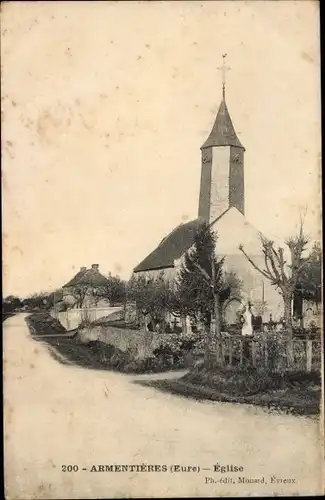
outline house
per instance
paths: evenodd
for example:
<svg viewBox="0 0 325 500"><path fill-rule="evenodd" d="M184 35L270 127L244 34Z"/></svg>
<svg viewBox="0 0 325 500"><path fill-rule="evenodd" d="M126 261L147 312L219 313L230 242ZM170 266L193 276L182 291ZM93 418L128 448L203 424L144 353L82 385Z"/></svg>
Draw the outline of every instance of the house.
<svg viewBox="0 0 325 500"><path fill-rule="evenodd" d="M98 264L92 264L91 268L87 270L87 267L81 267L77 274L68 282L62 287L63 291L63 301L71 307L75 307L79 308L84 307L104 307L109 305L109 299L101 298L102 292L109 283L106 277L100 273Z"/></svg>
<svg viewBox="0 0 325 500"><path fill-rule="evenodd" d="M247 260L239 249L239 245L243 244L246 252L257 264L264 268L264 256L261 249L260 232L245 218L245 194L244 163L245 149L236 133L227 107L225 95L225 83L223 82L221 103L210 134L201 148L201 176L198 215L196 219L180 225L171 231L147 257L134 268L134 276L155 277L162 273L167 278L174 278L180 269L185 252L193 245L195 234L203 223L208 223L213 230L217 232L216 253L219 257L225 257L224 270L231 272L235 272L243 284L242 292L246 301L250 300L253 306L253 313L262 315L264 321L268 321L271 313L274 320L279 320L283 313L281 297L278 292ZM231 297L224 306L223 314L226 321L232 323L242 305L242 297Z"/></svg>

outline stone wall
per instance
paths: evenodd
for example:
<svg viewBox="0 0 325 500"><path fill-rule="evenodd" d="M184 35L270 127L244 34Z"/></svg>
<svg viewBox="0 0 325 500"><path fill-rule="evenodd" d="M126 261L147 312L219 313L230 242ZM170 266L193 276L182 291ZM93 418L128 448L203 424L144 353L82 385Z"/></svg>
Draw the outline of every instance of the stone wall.
<svg viewBox="0 0 325 500"><path fill-rule="evenodd" d="M91 327L83 328L78 331L78 336L81 341L86 343L90 341L100 341L106 344L112 345L124 352L131 351L132 355L137 359L143 359L152 356L153 350L166 343L171 340L180 338L179 334L159 334L142 330L131 330L119 328L103 326L93 326Z"/></svg>

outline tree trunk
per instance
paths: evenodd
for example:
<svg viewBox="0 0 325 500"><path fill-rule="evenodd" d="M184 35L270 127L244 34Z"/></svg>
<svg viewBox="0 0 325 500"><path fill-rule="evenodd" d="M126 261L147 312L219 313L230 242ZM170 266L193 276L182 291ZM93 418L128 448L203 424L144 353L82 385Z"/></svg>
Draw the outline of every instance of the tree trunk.
<svg viewBox="0 0 325 500"><path fill-rule="evenodd" d="M287 294L287 295L283 294L284 306L284 314L286 333L288 344L287 352L288 366L289 368L293 368L294 364L294 358L293 339L292 316L292 295Z"/></svg>
<svg viewBox="0 0 325 500"><path fill-rule="evenodd" d="M214 313L215 331L214 333L216 341L216 358L217 364L222 366L224 365L223 352L222 346L221 343L221 338L220 315L220 301L219 294L218 292L214 292Z"/></svg>
<svg viewBox="0 0 325 500"><path fill-rule="evenodd" d="M210 357L210 347L209 338L209 334L207 334L207 336L205 338L205 345L204 362L204 366L206 370L210 370L211 366Z"/></svg>
<svg viewBox="0 0 325 500"><path fill-rule="evenodd" d="M218 292L214 292L214 310L215 330L215 335L217 339L220 339L221 335L220 328L220 303L219 296Z"/></svg>
<svg viewBox="0 0 325 500"><path fill-rule="evenodd" d="M219 294L216 290L216 278L214 260L214 256L212 256L211 261L211 287L213 298L213 311L211 315L211 320L210 327L207 333L206 351L205 352L206 364L210 370L211 367L210 358L211 343L212 337L216 342L216 350L215 355L217 364L221 363L220 362L220 323L220 303Z"/></svg>
<svg viewBox="0 0 325 500"><path fill-rule="evenodd" d="M215 341L215 357L217 364L222 364L220 338L221 340L220 327L220 305L219 296L218 292L213 291L213 305L214 303L213 312L211 315L210 328L207 329L206 352L207 364L210 365L209 353L211 349L211 345L213 340Z"/></svg>
<svg viewBox="0 0 325 500"><path fill-rule="evenodd" d="M221 338L220 337L220 300L218 291L216 289L216 276L214 259L214 255L213 253L211 260L211 281L214 307L213 308L214 330L214 334L217 339Z"/></svg>
<svg viewBox="0 0 325 500"><path fill-rule="evenodd" d="M181 316L182 332L182 336L186 336L186 316L184 315Z"/></svg>
<svg viewBox="0 0 325 500"><path fill-rule="evenodd" d="M284 316L286 331L288 339L292 339L293 334L292 323L292 299L291 295L285 295L283 296L284 304Z"/></svg>

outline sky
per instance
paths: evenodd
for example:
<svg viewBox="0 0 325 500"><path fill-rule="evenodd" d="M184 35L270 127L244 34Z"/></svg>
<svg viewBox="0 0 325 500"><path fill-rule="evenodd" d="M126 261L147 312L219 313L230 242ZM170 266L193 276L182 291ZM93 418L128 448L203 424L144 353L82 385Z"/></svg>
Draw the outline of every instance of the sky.
<svg viewBox="0 0 325 500"><path fill-rule="evenodd" d="M321 206L320 71L318 3L305 1L255 2L233 1L185 2L10 2L2 5L1 49L2 67L2 106L3 275L4 295L54 290L68 281L82 267L97 263L104 274L109 271L127 279L136 265L177 225L197 216L201 165L200 148L210 132L221 100L221 76L219 69L224 52L231 70L227 73L226 100L238 137L245 147L245 214L248 220L265 234L280 242L295 231L301 212L305 213L305 229L312 239L320 238L320 214Z"/></svg>

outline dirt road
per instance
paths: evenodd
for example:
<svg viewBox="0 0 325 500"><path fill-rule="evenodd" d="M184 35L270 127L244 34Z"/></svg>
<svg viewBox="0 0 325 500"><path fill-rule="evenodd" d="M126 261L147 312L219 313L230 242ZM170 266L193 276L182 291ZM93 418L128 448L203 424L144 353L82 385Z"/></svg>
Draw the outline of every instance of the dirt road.
<svg viewBox="0 0 325 500"><path fill-rule="evenodd" d="M321 492L320 468L322 463L319 442L319 422L309 418L272 414L255 407L222 403L200 402L175 396L133 383L135 377L104 371L95 371L62 364L50 355L45 345L30 338L23 314L7 319L4 324L5 474L7 499L113 498L118 497L206 496L261 494L316 494ZM98 465L108 466L113 464L139 465L144 464L167 466L168 472L98 472ZM218 463L244 467L240 473L213 473L213 466ZM200 472L169 472L172 464L200 467ZM272 482L273 475L278 479L290 479L296 482L280 483ZM266 481L253 483L240 482L239 477ZM79 469L75 472L63 471L68 465ZM226 477L236 482L225 482Z"/></svg>

